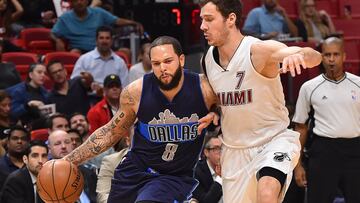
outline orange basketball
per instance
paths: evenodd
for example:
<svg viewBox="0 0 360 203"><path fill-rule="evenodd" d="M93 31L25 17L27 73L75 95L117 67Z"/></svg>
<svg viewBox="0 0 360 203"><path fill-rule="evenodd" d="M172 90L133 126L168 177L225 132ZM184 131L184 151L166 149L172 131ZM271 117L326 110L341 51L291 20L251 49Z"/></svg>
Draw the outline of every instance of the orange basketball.
<svg viewBox="0 0 360 203"><path fill-rule="evenodd" d="M51 160L45 163L39 173L37 179L37 187L38 193L42 200L46 202L68 203L72 203L78 200L82 192L84 185L84 180L82 175L80 171L77 166L68 161L61 159L57 159L55 160Z"/></svg>

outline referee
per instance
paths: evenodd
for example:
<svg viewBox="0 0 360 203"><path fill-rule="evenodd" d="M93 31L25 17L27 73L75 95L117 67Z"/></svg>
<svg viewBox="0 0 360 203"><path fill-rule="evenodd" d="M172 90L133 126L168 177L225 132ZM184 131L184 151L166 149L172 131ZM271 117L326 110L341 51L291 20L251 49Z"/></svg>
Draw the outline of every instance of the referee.
<svg viewBox="0 0 360 203"><path fill-rule="evenodd" d="M303 84L300 91L296 106L296 110L293 120L295 123L295 130L301 133L300 140L303 147L307 138L308 127L305 123L309 116L310 109L314 109L314 117L315 125L313 129L314 135L314 139L309 151L309 164L306 173L300 161L295 170L295 177L296 181L299 186L308 188L308 203L332 203L337 194L338 188L343 192L346 203L360 203L360 194L359 190L360 186L360 77L343 71L343 63L345 59L344 44L341 39L334 37L330 37L323 42L322 49L323 65L325 69L325 73Z"/></svg>

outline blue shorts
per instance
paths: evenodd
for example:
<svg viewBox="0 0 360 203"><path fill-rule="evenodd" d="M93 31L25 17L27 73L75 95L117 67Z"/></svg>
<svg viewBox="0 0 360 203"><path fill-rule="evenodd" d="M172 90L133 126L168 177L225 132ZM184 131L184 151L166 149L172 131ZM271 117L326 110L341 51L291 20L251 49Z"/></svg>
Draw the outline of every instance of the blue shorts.
<svg viewBox="0 0 360 203"><path fill-rule="evenodd" d="M108 199L108 203L132 203L145 200L166 203L182 202L189 199L198 182L194 178L186 176L181 177L177 176L154 173L139 169L133 162L130 157L127 156L115 170Z"/></svg>

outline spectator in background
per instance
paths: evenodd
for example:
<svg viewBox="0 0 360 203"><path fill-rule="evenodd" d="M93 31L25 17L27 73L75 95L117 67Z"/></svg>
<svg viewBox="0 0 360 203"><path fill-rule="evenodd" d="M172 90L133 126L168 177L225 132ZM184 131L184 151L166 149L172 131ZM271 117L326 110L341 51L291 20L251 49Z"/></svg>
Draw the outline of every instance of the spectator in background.
<svg viewBox="0 0 360 203"><path fill-rule="evenodd" d="M299 18L296 22L299 32L304 41L308 41L318 43L325 38L330 35L336 33L335 27L328 13L324 10L316 11L316 4L314 0L300 0L300 13Z"/></svg>
<svg viewBox="0 0 360 203"><path fill-rule="evenodd" d="M10 121L10 109L11 99L9 95L7 94L5 90L0 90L0 157L4 156L6 152L5 147L6 147L7 139L8 135L10 131L11 122Z"/></svg>
<svg viewBox="0 0 360 203"><path fill-rule="evenodd" d="M26 148L25 153L22 158L26 166L10 174L6 181L0 194L0 201L3 203L21 203L19 202L28 203L43 203L37 192L36 188L36 184L37 176L39 172L43 165L47 162L48 158L48 149L46 145L41 141L36 140L29 143L31 144Z"/></svg>
<svg viewBox="0 0 360 203"><path fill-rule="evenodd" d="M49 134L48 142L49 152L52 158L55 159L61 159L75 149L73 147L73 142L72 142L70 137L67 132L61 130L57 130ZM81 165L80 164L79 168L84 177L84 189L80 197L79 202L85 202L96 203L96 186L97 178L95 173L91 170Z"/></svg>
<svg viewBox="0 0 360 203"><path fill-rule="evenodd" d="M12 23L16 22L22 15L24 11L24 10L22 6L19 2L18 0L0 0L0 37L4 39L5 37L5 39L14 35L12 28Z"/></svg>
<svg viewBox="0 0 360 203"><path fill-rule="evenodd" d="M19 0L21 4L24 9L23 15L22 15L17 24L17 26L14 26L17 32L20 33L21 30L25 28L40 27L50 27L55 23L56 19L56 17L54 5L52 0Z"/></svg>
<svg viewBox="0 0 360 203"><path fill-rule="evenodd" d="M95 130L109 122L111 119L116 113L119 108L119 105L120 101L119 101L121 90L122 92L122 87L120 79L117 75L111 74L106 77L103 84L104 84L104 98L89 110L87 116L90 126L90 134L94 132Z"/></svg>
<svg viewBox="0 0 360 203"><path fill-rule="evenodd" d="M11 105L10 107L11 102L11 98L10 97L5 90L0 90L0 135L1 139L2 139L6 138L9 132L11 123L10 117L10 113Z"/></svg>
<svg viewBox="0 0 360 203"><path fill-rule="evenodd" d="M302 149L308 137L308 126L305 124L309 116L310 111L313 111L314 119L313 138L312 143L308 151L309 157L307 172L300 161L294 171L296 183L301 187L307 187L309 203L333 202L337 194L337 189L340 188L345 198L345 202L351 203L360 202L360 194L358 188L360 188L360 150L359 146L360 134L360 125L359 121L360 111L360 104L359 100L360 90L360 77L344 71L343 66L346 55L344 51L344 41L336 37L331 37L323 41L322 48L323 65L326 72L303 84L300 90L293 119L295 123L295 130L299 132Z"/></svg>
<svg viewBox="0 0 360 203"><path fill-rule="evenodd" d="M67 131L68 135L69 135L73 145L74 149L78 147L82 144L82 139L80 134L78 130L74 129L71 129Z"/></svg>
<svg viewBox="0 0 360 203"><path fill-rule="evenodd" d="M36 120L41 118L40 108L48 103L48 92L43 86L46 76L46 67L42 64L38 63L34 63L29 66L28 76L25 82L22 82L6 89L7 93L9 94L12 99L11 106L11 118L14 120L21 120L22 124L25 125L34 123Z"/></svg>
<svg viewBox="0 0 360 203"><path fill-rule="evenodd" d="M89 127L90 129L89 123L85 115L82 114L78 112L75 112L75 113L71 115L69 120L70 122L70 129L77 129L80 134L84 142L88 137L89 135Z"/></svg>
<svg viewBox="0 0 360 203"><path fill-rule="evenodd" d="M131 67L129 71L129 83L130 83L141 77L147 73L151 72L152 71L150 57L149 58L150 43L146 43L141 46L139 58L140 60L140 62L135 64L132 66Z"/></svg>
<svg viewBox="0 0 360 203"><path fill-rule="evenodd" d="M111 47L113 42L112 38L113 36L113 31L110 27L102 26L97 29L96 34L96 48L93 50L81 56L77 61L71 76L72 79L80 75L81 72L87 72L91 73L94 78L94 83L92 86L93 90L100 92L98 95L102 97L102 92L103 82L106 76L113 74L120 76L122 86L125 87L128 83L128 69L123 59L122 59L112 51Z"/></svg>
<svg viewBox="0 0 360 203"><path fill-rule="evenodd" d="M9 87L17 84L21 82L21 79L19 74L17 70L16 71L16 66L12 63L10 61L10 63L2 61L2 54L5 47L4 46L5 41L4 40L0 40L0 83L0 89L5 89Z"/></svg>
<svg viewBox="0 0 360 203"><path fill-rule="evenodd" d="M288 16L284 8L283 8L278 4L277 0L262 0L263 3L261 7L254 8L249 12L244 24L243 31L245 34L252 35L259 38L263 40L270 39L275 39L279 38L283 34L290 34L291 37L298 37L298 31L296 26Z"/></svg>
<svg viewBox="0 0 360 203"><path fill-rule="evenodd" d="M67 119L66 115L60 113L56 113L52 115L48 118L48 124L49 134L56 130L61 130L66 131L70 130L69 123L68 119Z"/></svg>
<svg viewBox="0 0 360 203"><path fill-rule="evenodd" d="M63 65L60 61L51 61L47 66L47 72L54 84L54 86L49 97L49 101L56 104L56 111L64 114L68 116L76 112L81 112L82 114L86 114L90 108L90 101L87 92L91 90L90 86L93 81L93 78L91 74L87 72L83 72L78 76L70 80L67 79L67 72Z"/></svg>
<svg viewBox="0 0 360 203"><path fill-rule="evenodd" d="M88 7L88 0L71 0L72 10L66 12L61 16L60 16L52 29L52 37L55 41L57 50L61 51L65 50L65 45L61 38L67 40L69 44L70 51L75 52L81 53L85 53L94 49L95 47L95 43L96 29L101 26L106 25L115 25L120 26L129 25L137 27L143 33L143 28L140 23L122 18L117 17L99 7Z"/></svg>
<svg viewBox="0 0 360 203"><path fill-rule="evenodd" d="M6 52L23 51L23 49L15 45L11 42L10 42L9 38L13 37L18 34L13 28L16 24L15 24L18 19L20 18L23 13L23 8L19 2L18 0L0 0L0 30L1 48L2 48L1 52Z"/></svg>
<svg viewBox="0 0 360 203"><path fill-rule="evenodd" d="M199 185L194 189L193 196L192 200L196 202L203 203L215 203L222 202L222 187L221 168L220 164L221 146L221 141L218 136L210 135L205 136L204 147L203 151L205 159L200 161L196 166L195 171L195 178L199 181Z"/></svg>
<svg viewBox="0 0 360 203"><path fill-rule="evenodd" d="M97 199L97 203L107 203L108 198L110 191L111 186L111 182L115 169L127 153L129 149L130 142L130 138L128 137L122 137L117 145L118 149L116 153L111 154L104 157L103 158L98 176L97 187L96 185Z"/></svg>
<svg viewBox="0 0 360 203"><path fill-rule="evenodd" d="M2 177L6 177L11 173L16 170L23 167L24 163L22 157L25 150L28 145L30 140L30 136L28 131L24 128L21 126L13 126L11 128L7 138L7 152L4 156L0 158L0 171L2 171L3 172ZM0 185L0 190L2 186L3 185Z"/></svg>

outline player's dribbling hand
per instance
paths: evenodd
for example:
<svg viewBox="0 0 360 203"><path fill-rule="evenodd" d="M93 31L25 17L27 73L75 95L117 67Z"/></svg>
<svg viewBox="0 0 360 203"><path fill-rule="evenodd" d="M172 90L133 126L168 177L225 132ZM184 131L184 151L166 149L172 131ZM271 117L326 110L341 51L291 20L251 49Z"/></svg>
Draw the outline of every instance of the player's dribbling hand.
<svg viewBox="0 0 360 203"><path fill-rule="evenodd" d="M304 53L298 53L287 56L283 59L282 66L280 70L281 73L285 73L289 71L292 77L295 77L296 74L300 75L301 73L301 68L305 69L307 68L306 64L304 60Z"/></svg>
<svg viewBox="0 0 360 203"><path fill-rule="evenodd" d="M198 134L201 134L202 130L209 126L211 123L211 122L216 126L218 125L219 115L213 112L209 112L207 115L198 120L199 124L198 129Z"/></svg>
<svg viewBox="0 0 360 203"><path fill-rule="evenodd" d="M300 163L295 167L294 172L294 174L296 182L299 187L306 187L307 185L306 173L304 168Z"/></svg>

